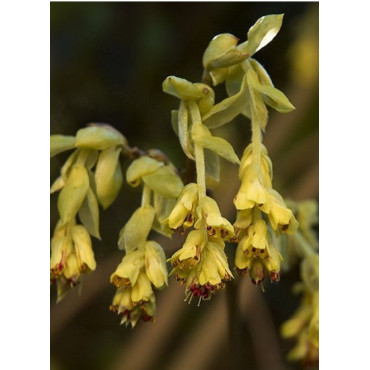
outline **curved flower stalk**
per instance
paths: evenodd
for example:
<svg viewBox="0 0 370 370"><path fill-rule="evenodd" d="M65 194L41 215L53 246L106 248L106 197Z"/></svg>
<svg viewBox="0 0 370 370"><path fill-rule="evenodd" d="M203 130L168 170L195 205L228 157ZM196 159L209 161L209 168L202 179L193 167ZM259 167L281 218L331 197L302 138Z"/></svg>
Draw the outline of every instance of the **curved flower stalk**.
<svg viewBox="0 0 370 370"><path fill-rule="evenodd" d="M186 229L191 227L195 228L188 235L182 248L169 259L173 267L171 274L185 286L185 294L190 303L194 295L198 300L198 304L203 300L209 300L218 289L225 287L225 282L232 278L224 248L225 246L224 240L234 241L234 230L229 221L222 216L215 200L206 195L206 175L207 169L205 155L205 151L208 150L208 158L216 158L221 157L233 163L239 164L240 162L230 143L219 137L213 136L211 132L202 122L202 116L208 112L214 104L214 91L204 83L192 83L188 81L171 75L163 82L163 91L180 99L180 108L172 113L173 126L178 134L181 145L187 157L196 162L197 182L187 184L180 195L174 208L165 221L170 228L183 234ZM217 167L215 171L208 173L217 180L219 171Z"/></svg>
<svg viewBox="0 0 370 370"><path fill-rule="evenodd" d="M127 182L134 187L138 186L143 183L142 199L141 206L136 210L120 232L118 244L119 248L125 250L126 253L116 270L111 276L111 282L117 289L110 309L116 313L122 316L121 323L134 327L140 319L144 321L153 321L156 309L155 296L153 288L161 289L168 284L168 276L165 253L160 245L154 241L147 239L152 228L169 236L173 231L161 223L173 207L176 198L183 189L183 183L177 174L173 165L159 161L149 156L142 156L132 162L126 173Z"/></svg>
<svg viewBox="0 0 370 370"><path fill-rule="evenodd" d="M91 124L89 127L79 130L75 136L52 135L50 145L51 157L64 151L74 149L73 153L69 156L62 168L60 176L56 179L51 188L51 193L60 191L58 199L58 208L60 219L55 229L51 244L51 283L57 282L58 302L64 297L70 288L76 286L84 273L94 271L96 267L90 236L100 239L99 226L99 203L104 209L109 207L117 196L123 181L119 156L122 151L126 151L128 147L126 138L109 125L97 124ZM77 217L80 221L81 225L76 224Z"/></svg>

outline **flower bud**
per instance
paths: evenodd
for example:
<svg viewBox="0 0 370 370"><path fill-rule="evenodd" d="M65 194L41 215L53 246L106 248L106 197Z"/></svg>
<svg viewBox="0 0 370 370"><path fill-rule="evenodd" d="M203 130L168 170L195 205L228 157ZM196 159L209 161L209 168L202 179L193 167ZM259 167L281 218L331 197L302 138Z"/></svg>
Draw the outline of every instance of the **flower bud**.
<svg viewBox="0 0 370 370"><path fill-rule="evenodd" d="M125 255L113 274L111 275L110 280L112 284L119 288L123 286L127 287L135 285L138 277L141 270L144 265L144 253L140 250L136 250Z"/></svg>
<svg viewBox="0 0 370 370"><path fill-rule="evenodd" d="M134 306L144 301L149 301L150 298L153 294L152 286L150 281L144 271L140 271L138 278L135 285L131 288L131 298Z"/></svg>

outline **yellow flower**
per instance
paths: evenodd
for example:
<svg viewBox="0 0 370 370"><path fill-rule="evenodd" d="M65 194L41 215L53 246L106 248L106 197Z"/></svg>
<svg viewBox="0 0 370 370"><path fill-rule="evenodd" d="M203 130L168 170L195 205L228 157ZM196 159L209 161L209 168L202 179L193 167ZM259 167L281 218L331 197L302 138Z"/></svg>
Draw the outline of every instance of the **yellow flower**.
<svg viewBox="0 0 370 370"><path fill-rule="evenodd" d="M253 209L247 209L243 210L237 211L237 216L236 220L233 225L236 237L236 238L237 243L240 239L246 235L248 227L252 224L253 216Z"/></svg>
<svg viewBox="0 0 370 370"><path fill-rule="evenodd" d="M132 299L132 289L127 289L123 287L118 289L113 299L113 302L109 309L119 315L122 315L121 324L125 324L126 326L131 323L132 328L135 327L139 319L141 319L144 321L152 321L155 314L156 307L155 302L155 298L154 294L151 294L148 300L135 305Z"/></svg>
<svg viewBox="0 0 370 370"><path fill-rule="evenodd" d="M251 164L244 169L241 186L237 194L234 199L234 203L237 210L241 210L253 208L255 205L260 206L266 203L268 199L268 195L262 174L258 166Z"/></svg>
<svg viewBox="0 0 370 370"><path fill-rule="evenodd" d="M185 288L186 299L190 303L193 297L199 298L198 305L203 300L209 300L216 291L225 287L225 281L229 280L233 277L228 265L227 257L223 250L224 248L224 242L219 238L206 237L206 243L200 253L199 260L196 260L196 264L177 264L176 260L172 261L174 268L171 273L178 280L183 284L186 283L186 290ZM197 230L194 232L198 232L201 230Z"/></svg>
<svg viewBox="0 0 370 370"><path fill-rule="evenodd" d="M152 321L155 314L155 298L150 281L143 268L141 269L133 286L128 287L122 286L118 289L113 299L112 305L110 307L111 310L119 315L122 315L121 324L125 323L127 326L130 322L133 328L136 325L139 319L146 321Z"/></svg>
<svg viewBox="0 0 370 370"><path fill-rule="evenodd" d="M234 236L234 229L228 220L221 216L221 214L217 204L215 200L207 196L205 196L200 203L197 209L197 220L194 226L196 228L202 227L201 226L203 219L206 224L208 235L216 238L220 237L223 239L231 240Z"/></svg>
<svg viewBox="0 0 370 370"><path fill-rule="evenodd" d="M112 284L119 288L123 286L128 287L135 285L139 275L140 270L144 267L144 253L140 250L135 250L135 251L127 253L123 258L121 262L118 266L115 272L111 275L110 280Z"/></svg>
<svg viewBox="0 0 370 370"><path fill-rule="evenodd" d="M76 254L74 253L73 253L69 255L63 274L65 278L67 283L71 286L75 286L78 284L80 277L81 270L80 269L78 259Z"/></svg>
<svg viewBox="0 0 370 370"><path fill-rule="evenodd" d="M92 244L90 236L87 230L84 226L80 225L74 225L71 229L71 234L75 249L76 256L80 271L83 272L88 272L96 270L96 263L93 252L92 248Z"/></svg>
<svg viewBox="0 0 370 370"><path fill-rule="evenodd" d="M66 226L60 226L60 222L57 226L51 241L51 252L50 265L51 281L53 282L60 277L66 265L68 258L73 251L72 238L67 233Z"/></svg>
<svg viewBox="0 0 370 370"><path fill-rule="evenodd" d="M248 235L244 236L237 247L235 258L236 271L243 276L249 273L252 281L255 284L259 284L264 280L266 273L269 274L271 281L278 281L280 277L280 265L282 258L280 254L274 246L270 245L266 223L261 219L248 228Z"/></svg>
<svg viewBox="0 0 370 370"><path fill-rule="evenodd" d="M197 184L193 183L188 183L183 189L179 197L175 206L165 222L168 222L169 227L174 230L182 230L192 226L194 222L195 212L198 202L198 188Z"/></svg>
<svg viewBox="0 0 370 370"><path fill-rule="evenodd" d="M149 279L156 288L160 288L168 284L168 274L166 264L166 258L163 250L161 246L157 243L153 241L147 241L145 245L145 270L147 275Z"/></svg>
<svg viewBox="0 0 370 370"><path fill-rule="evenodd" d="M185 242L182 248L176 252L169 260L173 266L179 269L190 268L194 266L199 262L201 253L204 248L206 244L208 239L205 230L201 229L199 230L194 230L189 233Z"/></svg>
<svg viewBox="0 0 370 370"><path fill-rule="evenodd" d="M274 230L280 229L282 231L290 234L294 234L298 227L298 223L294 216L292 211L287 207L283 199L280 194L276 191L272 189L268 189L268 201L264 205L259 208L267 214L271 225Z"/></svg>
<svg viewBox="0 0 370 370"><path fill-rule="evenodd" d="M82 273L88 273L96 269L96 263L89 234L85 227L81 225L76 225L73 219L70 223L63 224L60 220L55 229L51 242L51 256L50 263L51 283L57 283L58 301L63 299L71 287L75 286L79 283Z"/></svg>
<svg viewBox="0 0 370 370"><path fill-rule="evenodd" d="M272 164L271 160L268 155L266 147L262 144L260 144L261 154L261 164L260 169L262 177L264 184L268 187L272 187ZM239 169L239 179L242 180L246 176L245 172L249 167L252 163L253 145L251 142L244 151Z"/></svg>

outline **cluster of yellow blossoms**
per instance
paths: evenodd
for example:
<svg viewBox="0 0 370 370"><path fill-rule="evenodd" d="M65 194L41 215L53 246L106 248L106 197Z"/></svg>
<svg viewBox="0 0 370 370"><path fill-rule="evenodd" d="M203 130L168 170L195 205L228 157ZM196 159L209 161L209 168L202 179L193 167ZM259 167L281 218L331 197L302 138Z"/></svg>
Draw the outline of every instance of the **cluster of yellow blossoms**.
<svg viewBox="0 0 370 370"><path fill-rule="evenodd" d="M280 279L280 265L282 258L277 248L273 245L270 230L276 233L280 232L293 234L299 225L292 212L286 205L279 193L272 188L272 164L265 147L261 144L257 146L258 156L253 154L255 144L251 143L244 152L239 171L239 177L241 181L241 186L234 200L235 205L238 211L237 219L234 225L239 242L236 252L235 263L238 274L245 275L249 273L253 283L260 284L268 273L272 282Z"/></svg>
<svg viewBox="0 0 370 370"><path fill-rule="evenodd" d="M185 186L173 210L170 214L167 220L169 227L174 230L183 230L194 225L194 230L190 231L182 248L176 252L169 260L173 267L171 274L186 287L186 298L190 302L193 296L200 300L209 300L213 294L219 289L225 287L225 281L231 280L232 274L229 268L226 255L224 251L225 244L223 240L230 240L234 235L234 231L232 226L226 219L221 216L217 203L211 198L207 196L199 198L199 190L197 184L191 183Z"/></svg>
<svg viewBox="0 0 370 370"><path fill-rule="evenodd" d="M136 210L120 232L118 244L120 249L124 249L126 253L116 270L111 276L111 282L117 289L110 309L122 316L121 323L130 324L133 328L139 320L147 321L153 321L156 309L156 302L153 287L160 289L169 284L165 253L160 245L154 241L147 239L152 228L167 235L172 232L162 222L168 215L169 210L172 209L176 198L183 189L183 184L172 165L145 155L133 161L127 170L126 177L129 184L134 187L139 186L143 181L142 205Z"/></svg>
<svg viewBox="0 0 370 370"><path fill-rule="evenodd" d="M120 133L108 125L93 124L86 128L79 130L75 136L52 135L51 140L51 157L64 151L74 149L73 153L69 156L62 168L60 175L51 187L51 193L60 191L58 199L58 208L60 219L55 229L51 242L51 255L50 266L51 282L57 284L58 300L62 299L71 287L76 286L79 282L82 274L95 270L96 266L90 235L100 239L99 226L99 204L106 209L115 199L122 185L122 174L119 159L120 152L127 149L127 141ZM76 224L77 215L82 224Z"/></svg>

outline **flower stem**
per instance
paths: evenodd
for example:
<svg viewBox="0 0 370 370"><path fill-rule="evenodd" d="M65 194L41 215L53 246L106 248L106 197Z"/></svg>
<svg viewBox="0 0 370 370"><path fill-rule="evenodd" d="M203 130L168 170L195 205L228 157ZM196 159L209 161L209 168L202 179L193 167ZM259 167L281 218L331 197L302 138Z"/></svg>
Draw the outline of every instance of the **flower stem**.
<svg viewBox="0 0 370 370"><path fill-rule="evenodd" d="M261 147L262 139L261 128L258 122L253 116L254 116L253 111L252 114L252 140L251 138L252 144L252 162L257 165L260 166L261 160Z"/></svg>
<svg viewBox="0 0 370 370"><path fill-rule="evenodd" d="M195 143L194 144L194 151L196 166L197 180L198 188L199 202L206 196L206 187L205 172L204 151L203 147ZM189 101L189 108L191 116L193 126L202 125L200 113L197 104L193 101Z"/></svg>
<svg viewBox="0 0 370 370"><path fill-rule="evenodd" d="M142 195L141 206L143 206L150 205L151 197L151 189L146 185L144 185Z"/></svg>

